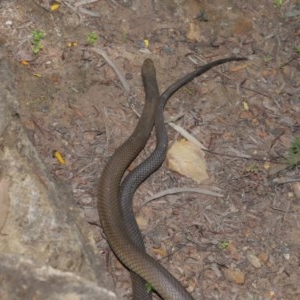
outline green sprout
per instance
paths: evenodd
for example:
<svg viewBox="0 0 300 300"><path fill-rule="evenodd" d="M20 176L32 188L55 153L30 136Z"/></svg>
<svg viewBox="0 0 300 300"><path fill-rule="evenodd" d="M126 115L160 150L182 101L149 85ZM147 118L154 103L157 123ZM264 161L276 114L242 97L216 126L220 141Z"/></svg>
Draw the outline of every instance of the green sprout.
<svg viewBox="0 0 300 300"><path fill-rule="evenodd" d="M270 63L272 59L272 57L270 56L266 56L263 58L265 63Z"/></svg>
<svg viewBox="0 0 300 300"><path fill-rule="evenodd" d="M154 290L154 289L151 284L147 282L146 285L146 290L148 294L152 293Z"/></svg>
<svg viewBox="0 0 300 300"><path fill-rule="evenodd" d="M126 32L122 32L122 42L125 43L126 43L127 39L127 33Z"/></svg>
<svg viewBox="0 0 300 300"><path fill-rule="evenodd" d="M222 241L221 244L221 249L225 249L229 246L229 242L227 241Z"/></svg>
<svg viewBox="0 0 300 300"><path fill-rule="evenodd" d="M45 33L42 31L38 30L34 30L33 32L32 30L32 38L31 42L32 46L32 50L34 54L38 54L40 50L44 49L43 48L43 46L41 40L45 37Z"/></svg>
<svg viewBox="0 0 300 300"><path fill-rule="evenodd" d="M297 136L292 142L290 147L288 151L287 158L288 165L292 167L297 165L300 161L300 136Z"/></svg>
<svg viewBox="0 0 300 300"><path fill-rule="evenodd" d="M87 39L87 44L91 46L93 46L98 39L98 35L94 32L92 32L88 34Z"/></svg>
<svg viewBox="0 0 300 300"><path fill-rule="evenodd" d="M259 170L259 166L257 164L253 163L251 164L250 165L246 167L245 171L249 173L254 173L254 174L258 172Z"/></svg>
<svg viewBox="0 0 300 300"><path fill-rule="evenodd" d="M273 3L276 8L280 8L282 5L283 1L281 0L274 0Z"/></svg>
<svg viewBox="0 0 300 300"><path fill-rule="evenodd" d="M300 55L300 45L299 43L296 47L296 53Z"/></svg>

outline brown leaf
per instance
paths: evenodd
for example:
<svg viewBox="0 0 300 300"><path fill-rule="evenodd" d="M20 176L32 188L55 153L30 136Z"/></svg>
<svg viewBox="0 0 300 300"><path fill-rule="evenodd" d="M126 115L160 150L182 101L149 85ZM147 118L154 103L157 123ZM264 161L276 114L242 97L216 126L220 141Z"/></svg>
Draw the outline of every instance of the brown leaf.
<svg viewBox="0 0 300 300"><path fill-rule="evenodd" d="M239 118L241 119L252 120L254 116L253 112L251 111L243 111L239 114Z"/></svg>
<svg viewBox="0 0 300 300"><path fill-rule="evenodd" d="M225 269L224 272L224 274L227 279L228 280L237 284L244 284L245 280L245 274L239 270L237 269Z"/></svg>
<svg viewBox="0 0 300 300"><path fill-rule="evenodd" d="M152 248L153 253L158 256L161 257L165 257L169 254L168 253L165 247L163 246L159 248Z"/></svg>
<svg viewBox="0 0 300 300"><path fill-rule="evenodd" d="M234 243L230 242L227 248L226 248L230 253L231 257L236 260L240 260L241 257L240 256L236 247Z"/></svg>
<svg viewBox="0 0 300 300"><path fill-rule="evenodd" d="M237 72L241 70L246 69L248 66L248 64L244 63L246 64L241 64L233 66L232 65L229 69L229 72Z"/></svg>
<svg viewBox="0 0 300 300"><path fill-rule="evenodd" d="M208 179L208 175L205 168L207 168L205 158L204 159L205 154L201 148L197 145L189 141L182 139L182 140L175 142L169 150L167 154L167 166L178 173L187 177L191 178L198 183Z"/></svg>
<svg viewBox="0 0 300 300"><path fill-rule="evenodd" d="M187 33L187 38L190 40L199 42L200 40L201 42L201 32L199 24L196 22L191 22L190 24L189 22L189 27Z"/></svg>

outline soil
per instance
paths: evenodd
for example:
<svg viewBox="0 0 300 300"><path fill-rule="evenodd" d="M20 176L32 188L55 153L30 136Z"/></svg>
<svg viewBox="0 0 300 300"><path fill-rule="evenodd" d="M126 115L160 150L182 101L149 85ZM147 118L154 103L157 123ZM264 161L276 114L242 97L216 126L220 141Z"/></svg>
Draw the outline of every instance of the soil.
<svg viewBox="0 0 300 300"><path fill-rule="evenodd" d="M162 91L179 78L201 65L216 59L235 55L248 57L248 61L227 64L208 72L183 88L170 99L166 108L168 118L181 116L175 123L190 133L207 148L205 159L208 167L209 179L200 185L168 169L166 163L140 187L135 196L134 206L145 240L147 251L179 279L196 299L300 299L300 218L300 184L299 167L287 166L285 157L292 142L299 133L300 117L300 49L300 4L299 0L273 1L216 0L206 1L187 0L145 1L94 0L88 1L68 0L50 3L46 0L26 1L13 0L0 2L0 35L11 52L11 59L16 65L15 79L17 95L20 106L19 114L33 143L52 174L59 180L71 184L74 194L74 205L80 206L86 215L101 255L107 256L107 264L121 299L130 299L131 289L128 273L112 254L101 232L96 209L97 183L104 165L117 147L128 137L134 128L144 103L144 92L140 74L143 61L148 57L155 62L159 86ZM217 187L223 198L196 193L171 194L143 204L151 195L175 187L188 188ZM129 88L128 92L105 58L94 51L93 47L104 51L123 76ZM156 145L154 135L131 169L146 158ZM35 54L32 31L43 31L44 35ZM168 126L170 145L182 137ZM97 41L88 41L96 33Z"/></svg>

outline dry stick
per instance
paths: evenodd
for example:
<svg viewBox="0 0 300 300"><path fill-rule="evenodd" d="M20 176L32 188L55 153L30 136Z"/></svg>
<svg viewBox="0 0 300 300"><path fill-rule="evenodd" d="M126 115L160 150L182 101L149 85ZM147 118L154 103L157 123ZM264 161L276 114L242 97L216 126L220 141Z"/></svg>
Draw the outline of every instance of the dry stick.
<svg viewBox="0 0 300 300"><path fill-rule="evenodd" d="M77 1L74 5L76 7L81 6L86 4L90 4L99 1L97 0L81 0Z"/></svg>
<svg viewBox="0 0 300 300"><path fill-rule="evenodd" d="M81 17L80 13L88 15L92 17L100 17L100 14L91 11L80 7L81 6L88 3L92 3L98 1L96 0L90 0L86 1L82 1L81 3L75 3L74 6L72 5L67 1L63 1L63 2L65 5L76 13L77 13L80 18L80 22L81 21Z"/></svg>
<svg viewBox="0 0 300 300"><path fill-rule="evenodd" d="M244 155L240 156L235 154L228 154L216 152L211 150L207 150L203 149L203 151L204 151L211 154L227 157L235 158L240 159L253 160L261 162L269 162L280 163L284 164L284 162L280 161L277 160L279 159L265 158L261 158L248 155Z"/></svg>
<svg viewBox="0 0 300 300"><path fill-rule="evenodd" d="M105 106L104 106L103 110L103 114L105 118L105 123L104 121L105 125L106 139L106 147L105 151L107 151L109 146L110 134L109 127L108 129L107 123L108 117L108 113Z"/></svg>
<svg viewBox="0 0 300 300"><path fill-rule="evenodd" d="M206 150L208 149L199 141L187 131L183 128L180 126L179 126L172 122L169 122L168 125L170 126L179 133L187 140L195 144L201 148L201 149Z"/></svg>
<svg viewBox="0 0 300 300"><path fill-rule="evenodd" d="M61 2L67 6L67 7L77 14L77 15L79 19L79 23L81 23L82 19L82 15L78 12L78 10L67 1L66 1ZM77 26L78 28L78 25Z"/></svg>
<svg viewBox="0 0 300 300"><path fill-rule="evenodd" d="M210 190L199 188L171 188L158 193L147 199L142 203L143 206L148 203L152 201L167 195L171 194L182 193L187 192L204 194L217 197L224 197L224 195L219 193L214 192Z"/></svg>
<svg viewBox="0 0 300 300"><path fill-rule="evenodd" d="M76 175L80 174L82 172L91 166L95 164L96 164L98 163L94 161L90 163L80 169L76 172Z"/></svg>
<svg viewBox="0 0 300 300"><path fill-rule="evenodd" d="M101 17L101 15L95 12L93 12L89 10L82 8L79 7L78 10L80 13L88 15L92 17L99 18Z"/></svg>
<svg viewBox="0 0 300 300"><path fill-rule="evenodd" d="M127 93L129 94L130 88L125 79L119 70L116 66L103 50L98 48L91 48L91 50L102 56L111 67L117 75Z"/></svg>
<svg viewBox="0 0 300 300"><path fill-rule="evenodd" d="M186 130L182 127L174 123L174 118L170 118L170 120L166 120L165 123L172 127L172 128L180 134L187 140L195 144L201 148L199 149L207 150L207 148L199 141L192 135ZM131 108L135 114L139 117L140 117L140 114L134 109L136 108L131 107ZM177 119L181 118L182 116L181 114Z"/></svg>
<svg viewBox="0 0 300 300"><path fill-rule="evenodd" d="M231 78L231 77L227 75L223 72L218 71L218 69L214 69L215 72L224 77L230 80L233 80L233 78ZM190 56L192 55L188 55L188 59L194 63L195 65L199 65L199 63L192 57ZM202 63L207 64L207 60L203 59L200 58L202 57L197 56L199 55L194 54L196 58L202 62Z"/></svg>
<svg viewBox="0 0 300 300"><path fill-rule="evenodd" d="M294 182L300 182L300 178L299 177L295 177L281 176L283 177L278 177L273 179L272 182L276 184L284 184Z"/></svg>

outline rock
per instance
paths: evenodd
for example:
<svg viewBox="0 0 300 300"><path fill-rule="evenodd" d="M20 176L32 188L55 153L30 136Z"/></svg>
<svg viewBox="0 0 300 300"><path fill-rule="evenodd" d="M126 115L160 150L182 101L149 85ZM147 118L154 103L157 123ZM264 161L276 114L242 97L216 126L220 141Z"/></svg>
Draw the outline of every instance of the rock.
<svg viewBox="0 0 300 300"><path fill-rule="evenodd" d="M255 268L261 268L261 264L260 259L256 256L252 254L247 254L247 258L251 265Z"/></svg>
<svg viewBox="0 0 300 300"><path fill-rule="evenodd" d="M116 299L115 295L111 290L113 285L110 277L105 271L105 263L101 260L93 239L92 234L83 218L83 214L71 200L72 194L69 187L55 181L50 175L27 136L18 114L18 106L14 91L14 82L12 64L7 61L8 54L0 43L0 183L0 208L2 212L0 226L0 270L1 300L38 299Z"/></svg>
<svg viewBox="0 0 300 300"><path fill-rule="evenodd" d="M5 59L5 55L8 55L4 51L0 51L0 59L1 63L0 74L1 81L0 82L0 89L1 93L0 104L0 138L11 118L11 112L16 111L17 102L11 93L14 89L13 72L9 67L8 63ZM0 49L4 47L4 41L0 40Z"/></svg>
<svg viewBox="0 0 300 300"><path fill-rule="evenodd" d="M116 299L115 294L104 288L99 287L93 282L87 280L71 272L64 272L45 265L39 265L34 261L24 258L20 255L0 254L1 299L7 299L11 300L26 299L63 300L85 300L96 299L111 300Z"/></svg>

